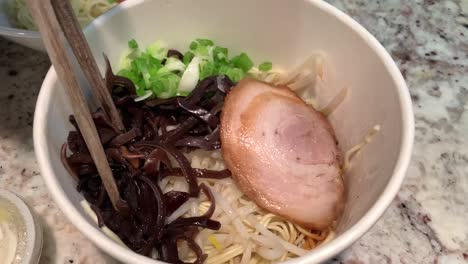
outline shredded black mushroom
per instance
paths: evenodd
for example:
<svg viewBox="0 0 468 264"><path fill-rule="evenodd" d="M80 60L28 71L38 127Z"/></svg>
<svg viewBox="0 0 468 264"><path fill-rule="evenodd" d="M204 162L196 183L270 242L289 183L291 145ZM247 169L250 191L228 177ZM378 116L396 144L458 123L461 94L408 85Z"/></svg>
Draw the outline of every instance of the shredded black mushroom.
<svg viewBox="0 0 468 264"><path fill-rule="evenodd" d="M180 60L183 60L183 54L177 50L173 49L169 49L171 50L168 50L167 57L174 57Z"/></svg>
<svg viewBox="0 0 468 264"><path fill-rule="evenodd" d="M93 113L93 118L122 198L129 206L124 210L114 210L73 116L69 120L76 130L71 131L61 151L62 161L68 172L78 181L77 190L81 192L97 216L99 226L106 225L130 248L136 252L148 256L156 249L160 259L171 263L183 263L178 254L177 243L184 240L197 257L195 263L203 263L206 257L194 239L200 228L219 229L220 223L211 219L215 206L215 201L208 186L198 183L198 178L223 179L231 176L229 170L217 171L192 168L184 153L197 149L215 150L221 147L219 132L220 122L220 115L225 97L234 84L227 76L212 76L200 81L191 94L186 97L178 97L166 99L155 98L141 102L135 102L136 94L135 85L127 78L114 75L106 56L107 65L106 82L114 101L122 117L126 132L120 131L113 126L100 109ZM200 190L207 196L211 203L209 210L205 214L195 217L181 217L166 225L166 218L192 197L199 197ZM166 176L180 176L185 178L189 187L189 192L179 192L173 191L164 194L158 184ZM169 50L168 56L183 59L183 55L176 50ZM172 166L170 159L177 161L177 166ZM67 154L67 147L71 153Z"/></svg>

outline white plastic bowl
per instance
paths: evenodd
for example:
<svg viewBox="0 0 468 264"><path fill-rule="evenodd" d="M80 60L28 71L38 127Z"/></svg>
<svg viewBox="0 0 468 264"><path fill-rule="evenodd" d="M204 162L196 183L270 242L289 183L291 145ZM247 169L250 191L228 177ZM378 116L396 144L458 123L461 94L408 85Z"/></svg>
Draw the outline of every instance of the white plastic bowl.
<svg viewBox="0 0 468 264"><path fill-rule="evenodd" d="M247 51L257 62L268 60L287 68L302 61L312 52L320 50L328 54L328 61L335 70L336 79L328 89L320 92L319 97L328 97L336 93L346 85L349 89L346 99L330 117L341 146L345 150L360 142L368 131L376 124L381 125L381 131L356 159L349 173L345 176L347 204L337 228L337 236L332 241L289 263L318 263L338 254L362 236L380 217L396 195L404 178L411 155L414 131L412 107L407 87L397 67L389 55L374 37L348 16L323 1L305 0L288 1L278 0L238 0L234 1L206 0L190 1L186 0L154 1L135 0L126 2L97 19L84 30L99 64L103 67L102 52L106 53L115 67L129 39L134 38L143 46L159 39L167 42L170 47L184 49L193 38L206 37L230 48L230 52ZM51 68L44 82L38 99L34 123L34 138L36 155L45 181L55 201L72 223L101 249L118 259L127 263L162 263L142 256L120 246L100 231L79 205L82 196L76 192L76 184L60 163L60 148L72 128L67 121L71 110L67 99L59 85L55 71Z"/></svg>

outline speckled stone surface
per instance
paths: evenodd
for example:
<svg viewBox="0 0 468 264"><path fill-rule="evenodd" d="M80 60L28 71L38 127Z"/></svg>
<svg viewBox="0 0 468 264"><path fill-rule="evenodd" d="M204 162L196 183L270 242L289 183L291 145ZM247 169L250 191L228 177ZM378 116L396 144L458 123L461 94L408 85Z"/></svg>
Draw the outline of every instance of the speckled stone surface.
<svg viewBox="0 0 468 264"><path fill-rule="evenodd" d="M408 83L413 102L416 120L416 135L413 159L404 185L393 203L378 223L354 245L329 262L350 264L371 263L468 263L468 37L468 0L410 0L327 0L332 4L349 14L367 28L386 48L397 62ZM0 105L2 110L0 117L0 188L7 188L21 193L38 214L45 228L44 251L40 263L116 263L97 249L73 227L52 202L42 181L34 155L32 140L32 123L34 107L40 85L50 64L46 56L0 39Z"/></svg>
<svg viewBox="0 0 468 264"><path fill-rule="evenodd" d="M44 229L44 245L40 264L59 263L116 263L98 251L95 246L80 233L76 229L65 217L52 201L41 177L34 154L32 135L33 114L39 89L50 65L49 61L46 55L22 47L0 38L0 107L1 111L0 118L0 188L13 190L25 197L28 203L38 215Z"/></svg>
<svg viewBox="0 0 468 264"><path fill-rule="evenodd" d="M412 97L416 123L416 133L413 157L404 185L393 203L376 226L352 247L335 259L339 263L468 263L468 86L468 1L420 0L389 0L375 1L353 0L330 0L327 1L353 17L372 33L385 47L397 62L407 82Z"/></svg>

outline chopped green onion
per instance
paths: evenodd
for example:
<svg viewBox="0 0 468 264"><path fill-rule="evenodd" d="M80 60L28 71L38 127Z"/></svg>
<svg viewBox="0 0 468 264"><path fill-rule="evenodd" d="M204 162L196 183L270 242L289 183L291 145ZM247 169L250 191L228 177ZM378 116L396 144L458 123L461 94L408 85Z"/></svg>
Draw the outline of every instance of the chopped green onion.
<svg viewBox="0 0 468 264"><path fill-rule="evenodd" d="M152 91L156 94L158 98L163 98L163 99L172 97L176 96L178 87L179 86L180 78L177 74L170 72L162 71L164 72L159 73L151 79L151 83Z"/></svg>
<svg viewBox="0 0 468 264"><path fill-rule="evenodd" d="M212 76L216 74L216 70L215 65L213 62L205 62L201 64L200 65L200 70L199 79L202 80L206 78L207 77Z"/></svg>
<svg viewBox="0 0 468 264"><path fill-rule="evenodd" d="M233 58L231 61L236 67L241 68L244 72L248 72L253 66L254 65L252 61L247 54L243 53L241 53L241 54Z"/></svg>
<svg viewBox="0 0 468 264"><path fill-rule="evenodd" d="M186 65L188 65L191 61L195 55L194 54L193 52L189 51L188 51L184 54L183 63Z"/></svg>
<svg viewBox="0 0 468 264"><path fill-rule="evenodd" d="M129 69L131 65L132 59L128 57L130 56L128 54L127 56L123 56L120 61L120 68L123 69Z"/></svg>
<svg viewBox="0 0 468 264"><path fill-rule="evenodd" d="M138 44L135 39L131 39L128 43L129 48L132 49L138 49Z"/></svg>
<svg viewBox="0 0 468 264"><path fill-rule="evenodd" d="M201 56L208 56L209 54L209 47L205 46L199 45L194 52L196 54L194 55Z"/></svg>
<svg viewBox="0 0 468 264"><path fill-rule="evenodd" d="M201 60L201 58L196 56L191 61L184 72L181 78L179 85L179 92L189 92L193 90L198 82L199 78L199 67Z"/></svg>
<svg viewBox="0 0 468 264"><path fill-rule="evenodd" d="M158 69L162 67L162 63L160 59L157 59L147 54L142 54L141 58L142 58L146 59L148 66L149 67Z"/></svg>
<svg viewBox="0 0 468 264"><path fill-rule="evenodd" d="M183 96L184 97L189 95L190 93L191 92L182 91L178 91L176 95L177 96Z"/></svg>
<svg viewBox="0 0 468 264"><path fill-rule="evenodd" d="M213 57L215 61L227 61L228 55L228 49L223 47L216 46L213 51Z"/></svg>
<svg viewBox="0 0 468 264"><path fill-rule="evenodd" d="M233 66L231 66L227 64L221 64L219 65L218 66L218 74L222 74L227 75L227 71Z"/></svg>
<svg viewBox="0 0 468 264"><path fill-rule="evenodd" d="M207 46L213 46L214 44L215 43L211 40L207 39L199 39L201 38L197 39L197 41L200 45Z"/></svg>
<svg viewBox="0 0 468 264"><path fill-rule="evenodd" d="M193 51L197 49L198 45L198 43L194 41L192 41L190 45L190 50L194 50Z"/></svg>
<svg viewBox="0 0 468 264"><path fill-rule="evenodd" d="M151 75L149 72L147 61L145 58L144 58L141 57L134 60L137 70L141 73L144 80L145 86L146 87L150 87L150 81Z"/></svg>
<svg viewBox="0 0 468 264"><path fill-rule="evenodd" d="M183 62L178 59L174 57L169 57L171 58L167 58L166 62L163 68L165 68L169 71L176 72L182 72L185 70L186 66Z"/></svg>
<svg viewBox="0 0 468 264"><path fill-rule="evenodd" d="M264 62L260 64L258 68L261 71L266 72L271 70L272 68L272 63L270 62Z"/></svg>
<svg viewBox="0 0 468 264"><path fill-rule="evenodd" d="M159 41L152 44L147 48L146 52L153 57L159 60L163 60L167 55L168 49Z"/></svg>
<svg viewBox="0 0 468 264"><path fill-rule="evenodd" d="M137 80L138 78L138 76L133 72L127 69L123 69L121 70L116 74L120 76L125 77L131 80Z"/></svg>
<svg viewBox="0 0 468 264"><path fill-rule="evenodd" d="M216 46L212 40L206 39L197 39L191 42L189 46L189 50L185 53L182 60L174 57L167 58L168 48L161 42L156 42L150 45L144 50L140 50L138 43L133 39L128 42L129 50L125 56L121 59L121 70L116 74L130 79L135 84L137 96L139 100L144 100L148 98L168 98L176 96L187 96L195 87L198 82L210 76L222 75L226 75L234 82L238 82L246 76L254 64L250 58L246 53L242 53L230 59L228 55L228 49L220 46ZM272 62L264 62L257 67L261 71L268 71L272 69Z"/></svg>
<svg viewBox="0 0 468 264"><path fill-rule="evenodd" d="M245 73L242 69L238 68L229 68L226 72L225 74L234 82L237 82L244 78L246 74Z"/></svg>

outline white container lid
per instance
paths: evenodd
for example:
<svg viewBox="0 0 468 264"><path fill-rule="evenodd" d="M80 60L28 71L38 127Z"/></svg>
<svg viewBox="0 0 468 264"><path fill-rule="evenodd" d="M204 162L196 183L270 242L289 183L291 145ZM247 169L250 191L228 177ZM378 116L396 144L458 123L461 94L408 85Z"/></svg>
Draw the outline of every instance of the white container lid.
<svg viewBox="0 0 468 264"><path fill-rule="evenodd" d="M17 209L17 213L19 218L23 219L26 231L24 238L25 246L24 251L21 256L21 264L38 264L41 254L43 242L43 235L41 226L39 222L21 196L12 192L0 189L0 199L4 199L8 204L8 202Z"/></svg>

